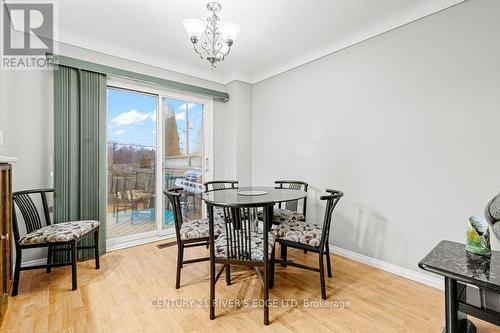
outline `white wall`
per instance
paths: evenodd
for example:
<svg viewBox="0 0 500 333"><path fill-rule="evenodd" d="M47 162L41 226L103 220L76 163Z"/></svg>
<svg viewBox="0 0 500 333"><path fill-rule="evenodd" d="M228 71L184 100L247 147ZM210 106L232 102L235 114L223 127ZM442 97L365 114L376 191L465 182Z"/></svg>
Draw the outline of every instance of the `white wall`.
<svg viewBox="0 0 500 333"><path fill-rule="evenodd" d="M214 155L216 164L214 165L215 173L214 179L223 179L238 180L240 186L247 186L252 184L252 93L252 85L239 81L234 81L226 85L230 100L219 107L219 111L215 116L216 118L214 122L220 125L215 128L214 138L219 144Z"/></svg>
<svg viewBox="0 0 500 333"><path fill-rule="evenodd" d="M227 108L225 124L225 128L218 128L217 131L225 133L224 138L226 159L225 172L226 178L238 180L240 186L247 186L252 184L252 89L252 85L239 81L234 81L227 85L230 101L224 106Z"/></svg>
<svg viewBox="0 0 500 333"><path fill-rule="evenodd" d="M442 239L464 242L467 218L474 214L482 215L486 202L500 191L500 86L500 0L472 0L254 85L253 90L253 184L268 184L279 178L301 179L311 183L309 217L322 218L324 206L318 203L320 194L328 187L342 190L346 193L334 215L331 244L416 271L418 261Z"/></svg>
<svg viewBox="0 0 500 333"><path fill-rule="evenodd" d="M48 186L52 183L50 179L51 163L50 159L52 144L53 81L52 72L48 71L1 71L0 76L2 83L2 103L0 115L0 130L4 130L4 145L0 147L0 155L15 156L19 157L20 162L13 165L13 190Z"/></svg>
<svg viewBox="0 0 500 333"><path fill-rule="evenodd" d="M0 71L1 91L2 91L0 113L0 130L4 130L4 145L0 147L0 155L15 156L19 158L19 162L13 163L13 190L51 187L53 183L51 175L52 167L52 146L53 100L53 76L51 71ZM29 261L37 258L46 251L30 250L24 252L23 261Z"/></svg>

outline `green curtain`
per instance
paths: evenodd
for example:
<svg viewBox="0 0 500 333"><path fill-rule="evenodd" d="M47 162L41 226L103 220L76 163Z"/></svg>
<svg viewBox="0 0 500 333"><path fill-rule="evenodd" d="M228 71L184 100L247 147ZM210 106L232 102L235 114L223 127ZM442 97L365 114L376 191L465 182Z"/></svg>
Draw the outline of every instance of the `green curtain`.
<svg viewBox="0 0 500 333"><path fill-rule="evenodd" d="M101 222L99 237L101 254L105 252L106 210L106 107L107 102L106 75L74 68L59 65L54 71L54 95L55 99L54 112L54 222L58 223L76 220L84 220L88 219L97 220ZM93 249L79 251L79 259L88 259L93 258ZM82 240L82 245L94 245L92 234Z"/></svg>

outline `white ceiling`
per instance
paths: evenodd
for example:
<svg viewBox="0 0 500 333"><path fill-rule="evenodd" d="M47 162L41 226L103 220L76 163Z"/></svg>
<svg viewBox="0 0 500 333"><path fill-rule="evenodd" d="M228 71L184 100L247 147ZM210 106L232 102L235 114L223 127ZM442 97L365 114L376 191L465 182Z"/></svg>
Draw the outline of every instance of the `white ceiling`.
<svg viewBox="0 0 500 333"><path fill-rule="evenodd" d="M222 83L238 80L254 83L343 48L451 6L464 0L221 0L222 8L221 19L235 22L241 26L241 32L228 57L217 69L211 70L208 62L196 56L181 23L186 18L205 18L208 14L205 8L207 0L65 0L58 2L60 16L59 41L82 47Z"/></svg>

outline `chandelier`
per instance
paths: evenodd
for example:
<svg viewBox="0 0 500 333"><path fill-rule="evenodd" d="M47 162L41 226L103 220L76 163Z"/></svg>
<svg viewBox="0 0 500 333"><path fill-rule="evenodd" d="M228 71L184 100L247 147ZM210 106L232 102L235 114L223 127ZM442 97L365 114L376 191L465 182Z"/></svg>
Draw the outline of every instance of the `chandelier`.
<svg viewBox="0 0 500 333"><path fill-rule="evenodd" d="M195 52L199 55L201 59L205 59L210 62L212 69L216 67L219 62L223 61L228 54L240 30L239 25L229 22L221 22L217 13L221 10L222 6L216 2L208 2L207 9L211 12L211 16L207 17L205 24L202 20L194 19L185 19L182 23L193 45Z"/></svg>

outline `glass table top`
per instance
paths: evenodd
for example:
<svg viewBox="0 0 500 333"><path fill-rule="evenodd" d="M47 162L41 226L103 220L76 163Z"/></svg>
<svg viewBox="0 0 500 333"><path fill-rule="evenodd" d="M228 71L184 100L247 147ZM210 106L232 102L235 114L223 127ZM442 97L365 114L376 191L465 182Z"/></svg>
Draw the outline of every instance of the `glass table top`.
<svg viewBox="0 0 500 333"><path fill-rule="evenodd" d="M211 191L203 194L203 198L206 203L210 204L223 206L228 205L253 206L257 206L265 204L273 204L281 202L293 201L305 198L308 194L305 192L300 190L281 188L259 186L254 187L242 187L235 189L230 188L221 190Z"/></svg>

